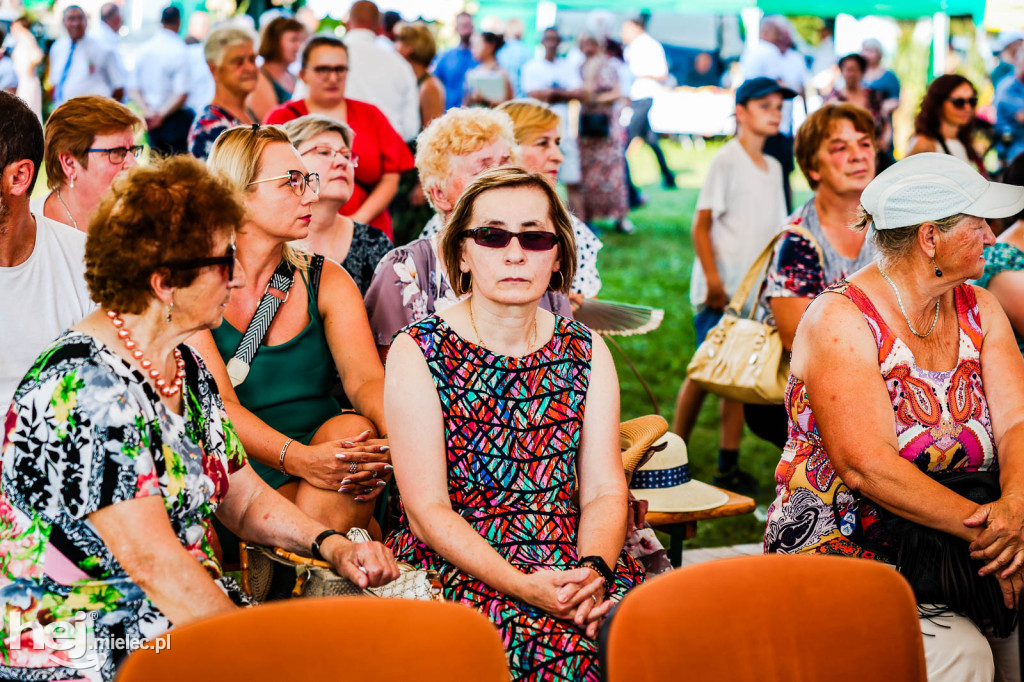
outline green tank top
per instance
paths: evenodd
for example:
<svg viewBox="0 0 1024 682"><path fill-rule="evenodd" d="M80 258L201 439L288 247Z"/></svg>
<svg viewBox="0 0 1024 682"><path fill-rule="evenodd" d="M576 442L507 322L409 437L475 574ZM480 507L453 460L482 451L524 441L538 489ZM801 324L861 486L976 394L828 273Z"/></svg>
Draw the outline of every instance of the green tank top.
<svg viewBox="0 0 1024 682"><path fill-rule="evenodd" d="M310 321L300 333L285 343L273 346L261 345L253 360L248 377L235 390L241 404L270 426L289 437L307 444L321 424L341 413L341 405L330 395L335 382L334 364L317 306L319 280L323 262L322 256L315 256L309 263L308 272L296 270L306 288ZM244 334L225 321L212 332L221 358L226 362L232 357ZM279 470L250 459L254 468L268 484L276 488L291 479Z"/></svg>

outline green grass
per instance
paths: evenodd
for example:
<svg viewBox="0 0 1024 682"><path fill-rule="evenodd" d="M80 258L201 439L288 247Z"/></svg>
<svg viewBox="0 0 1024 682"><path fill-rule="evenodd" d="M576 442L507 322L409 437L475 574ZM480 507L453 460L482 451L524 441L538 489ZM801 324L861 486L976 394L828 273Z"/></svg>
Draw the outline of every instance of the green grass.
<svg viewBox="0 0 1024 682"><path fill-rule="evenodd" d="M689 281L694 257L690 230L695 204L708 167L722 142L712 142L702 149L684 147L675 142L663 141L662 146L677 177L678 190L663 190L653 153L647 146L631 148L628 158L634 179L641 184L649 203L629 215L637 227L635 234L625 235L608 230L600 236L604 244L598 260L603 283L600 298L663 307L666 316L659 330L637 337L616 337L620 345L646 379L660 405L662 415L671 423L677 394L695 347L689 292ZM718 443L718 401L712 396L707 399L689 443L689 464L696 479L710 482L716 467ZM752 514L699 523L697 537L687 543L687 547L718 546L761 541L764 525ZM756 475L765 491L756 498L761 509L773 500L773 476L781 452L746 431L741 444L741 467ZM638 380L613 348L621 386L622 420L653 412L653 407ZM795 203L806 201L810 193L794 173Z"/></svg>

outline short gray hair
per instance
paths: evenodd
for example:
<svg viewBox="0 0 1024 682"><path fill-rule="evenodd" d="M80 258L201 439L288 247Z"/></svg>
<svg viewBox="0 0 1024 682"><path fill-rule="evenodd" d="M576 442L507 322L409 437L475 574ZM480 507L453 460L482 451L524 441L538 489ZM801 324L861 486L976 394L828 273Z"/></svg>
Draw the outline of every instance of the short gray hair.
<svg viewBox="0 0 1024 682"><path fill-rule="evenodd" d="M899 228L882 230L874 229L872 216L861 207L858 210L859 220L852 226L857 232L872 224L871 237L878 251L881 262L888 267L896 264L910 253L913 244L916 240L918 232L922 226L929 223L934 224L940 233L948 233L970 216L963 214L957 214L947 217L928 221L918 224Z"/></svg>
<svg viewBox="0 0 1024 682"><path fill-rule="evenodd" d="M224 54L228 48L248 44L255 49L256 39L254 35L246 30L230 24L213 29L209 34L204 44L204 56L205 60L217 66L221 66Z"/></svg>
<svg viewBox="0 0 1024 682"><path fill-rule="evenodd" d="M321 134L328 132L338 132L344 140L346 145L351 149L354 136L354 132L347 124L327 116L316 114L311 114L289 121L282 126L287 134L292 145L296 147Z"/></svg>

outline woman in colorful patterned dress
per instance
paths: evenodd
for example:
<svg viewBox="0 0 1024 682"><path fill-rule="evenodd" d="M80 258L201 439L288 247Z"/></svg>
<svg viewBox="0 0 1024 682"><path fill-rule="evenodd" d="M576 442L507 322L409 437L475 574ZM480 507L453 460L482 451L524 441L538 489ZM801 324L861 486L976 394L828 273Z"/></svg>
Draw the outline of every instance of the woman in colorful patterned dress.
<svg viewBox="0 0 1024 682"><path fill-rule="evenodd" d="M819 295L807 309L796 332L786 402L789 419L789 439L776 472L778 497L769 509L764 544L766 552L834 554L895 562L898 553L890 525L896 517L934 531L966 565L969 556L984 581L996 580L1008 609L1017 603L1024 564L1024 458L1024 363L1005 315L992 295L965 282L980 276L984 266L983 249L995 241L985 218L1002 218L1024 209L1024 189L988 182L971 167L950 155L927 153L909 157L880 174L862 193L863 225L870 221L881 258ZM993 680L994 668L1006 665L1005 654L1016 656L1016 636L1000 640L943 604L921 611L929 679ZM947 472L996 472L1001 495L985 505L961 496L940 482Z"/></svg>
<svg viewBox="0 0 1024 682"><path fill-rule="evenodd" d="M566 291L575 269L575 251L569 218L551 183L540 174L502 167L480 175L463 193L441 238L440 250L458 296L470 291L470 298L405 328L396 337L388 361L385 396L396 476L404 505L403 521L386 541L400 559L440 571L446 598L477 608L493 621L502 634L514 680L599 680L596 634L612 603L645 576L637 563L623 552L627 493L618 447L618 386L610 354L599 336L578 323L540 309L538 303L546 290Z"/></svg>
<svg viewBox="0 0 1024 682"><path fill-rule="evenodd" d="M0 630L0 678L20 680L80 679L109 680L128 651L176 626L232 609L246 601L236 583L224 575L215 553L214 515L244 538L301 552L320 551L341 573L363 584L381 584L398 576L390 551L378 543L355 544L323 533L324 527L273 491L252 470L226 412L216 384L199 356L183 341L195 332L220 325L225 301L245 279L234 259L233 233L244 212L232 188L191 157L177 156L147 167L136 167L117 180L92 221L86 249L86 277L98 310L58 338L37 360L18 388L5 420L0 485L0 590L3 606ZM44 634L62 641L48 645Z"/></svg>

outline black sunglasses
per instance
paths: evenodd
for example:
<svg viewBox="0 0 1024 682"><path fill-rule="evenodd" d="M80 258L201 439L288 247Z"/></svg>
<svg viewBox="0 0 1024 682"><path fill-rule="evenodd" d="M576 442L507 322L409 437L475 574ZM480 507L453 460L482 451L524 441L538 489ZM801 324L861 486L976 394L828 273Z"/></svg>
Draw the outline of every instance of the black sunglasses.
<svg viewBox="0 0 1024 682"><path fill-rule="evenodd" d="M961 109L968 104L973 108L977 107L978 99L975 95L975 97L965 98L960 97L956 98L949 98L949 102L956 108Z"/></svg>
<svg viewBox="0 0 1024 682"><path fill-rule="evenodd" d="M512 232L501 228L491 227L479 227L465 231L464 235L472 238L476 244L489 248L503 248L507 246L513 237L517 238L522 249L532 251L546 251L551 249L560 241L560 237L554 233L542 231L534 231Z"/></svg>
<svg viewBox="0 0 1024 682"><path fill-rule="evenodd" d="M188 270L217 265L227 265L228 282L234 280L234 274L236 258L236 248L234 244L229 244L225 256L190 259L186 259L174 260L163 263L160 267L166 267L172 270Z"/></svg>

